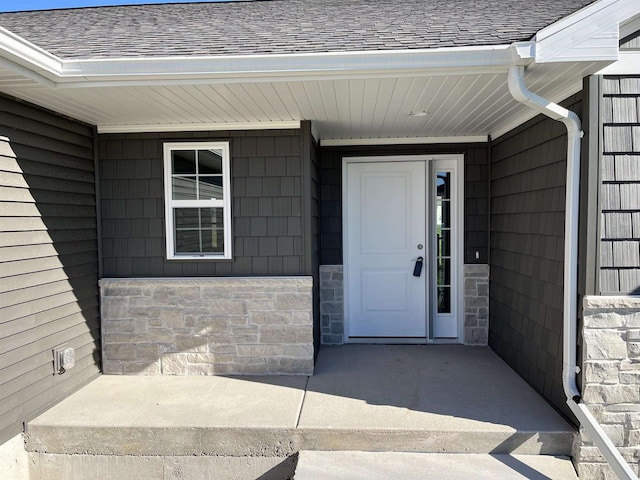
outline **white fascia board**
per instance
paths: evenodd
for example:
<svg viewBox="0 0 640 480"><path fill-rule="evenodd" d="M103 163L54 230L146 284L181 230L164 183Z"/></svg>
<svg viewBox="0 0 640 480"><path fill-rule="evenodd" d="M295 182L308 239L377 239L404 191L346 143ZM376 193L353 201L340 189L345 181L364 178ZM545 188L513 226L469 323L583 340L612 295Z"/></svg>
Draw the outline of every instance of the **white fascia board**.
<svg viewBox="0 0 640 480"><path fill-rule="evenodd" d="M539 31L534 38L536 45L535 59L536 63L587 61L617 61L620 32L620 24L640 14L640 2L636 0L599 0L588 6Z"/></svg>
<svg viewBox="0 0 640 480"><path fill-rule="evenodd" d="M482 136L460 136L438 137L407 137L385 138L336 139L322 139L320 143L323 147L336 146L359 146L382 145L399 145L422 144L437 144L460 143L484 143L488 141L488 136L484 135Z"/></svg>
<svg viewBox="0 0 640 480"><path fill-rule="evenodd" d="M640 51L620 51L618 61L597 72L598 75L635 75L640 74Z"/></svg>
<svg viewBox="0 0 640 480"><path fill-rule="evenodd" d="M205 124L191 124L187 123L181 124L150 124L128 125L97 125L98 133L104 134L109 133L141 133L174 132L199 131L245 130L293 129L300 129L301 121L282 121L280 122L244 122Z"/></svg>
<svg viewBox="0 0 640 480"><path fill-rule="evenodd" d="M43 82L41 83L55 82L61 75L63 68L63 61L57 57L4 28L0 27L0 57L9 68L14 68L21 74L26 70L32 72L31 78Z"/></svg>
<svg viewBox="0 0 640 480"><path fill-rule="evenodd" d="M433 74L468 74L506 72L510 65L528 63L534 56L534 45L529 42L507 45L376 51L308 53L304 54L217 56L201 57L160 57L88 59L61 59L5 30L0 34L0 56L12 61L37 73L42 73L59 88L75 88L83 86L117 86L164 85L190 83L240 82L306 80L334 78L354 78L370 76L386 76Z"/></svg>

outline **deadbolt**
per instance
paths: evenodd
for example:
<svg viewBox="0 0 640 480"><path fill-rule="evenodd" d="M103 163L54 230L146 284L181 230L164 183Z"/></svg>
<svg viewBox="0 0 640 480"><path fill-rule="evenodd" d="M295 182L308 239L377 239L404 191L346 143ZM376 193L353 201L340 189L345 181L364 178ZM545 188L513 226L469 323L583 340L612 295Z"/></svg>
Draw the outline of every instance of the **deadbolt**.
<svg viewBox="0 0 640 480"><path fill-rule="evenodd" d="M423 244L418 244L417 247L418 250L422 250L423 248Z"/></svg>

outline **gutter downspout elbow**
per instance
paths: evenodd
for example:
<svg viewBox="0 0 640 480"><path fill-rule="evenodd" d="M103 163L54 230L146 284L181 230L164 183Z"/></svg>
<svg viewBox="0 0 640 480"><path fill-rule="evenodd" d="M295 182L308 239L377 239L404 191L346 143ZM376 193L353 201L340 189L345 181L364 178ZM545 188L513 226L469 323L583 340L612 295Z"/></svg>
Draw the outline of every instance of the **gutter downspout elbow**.
<svg viewBox="0 0 640 480"><path fill-rule="evenodd" d="M583 134L579 117L574 113L529 91L524 83L524 66L514 65L509 68L508 77L508 87L513 98L548 117L563 123L567 130L567 171L565 219L563 317L563 361L562 382L568 405L590 438L597 446L615 473L623 480L639 480L588 408L581 400L581 395L575 378L580 369L576 366L577 338L577 296L578 233L581 139Z"/></svg>

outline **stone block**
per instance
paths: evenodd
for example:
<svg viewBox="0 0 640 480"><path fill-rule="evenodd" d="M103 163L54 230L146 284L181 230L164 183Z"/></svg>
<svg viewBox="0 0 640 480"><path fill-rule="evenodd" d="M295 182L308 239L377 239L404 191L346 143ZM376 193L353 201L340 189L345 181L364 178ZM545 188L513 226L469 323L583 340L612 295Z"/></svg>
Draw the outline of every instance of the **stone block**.
<svg viewBox="0 0 640 480"><path fill-rule="evenodd" d="M207 337L200 336L182 335L177 335L175 340L176 346L177 351L183 353L191 353L208 352L208 344Z"/></svg>
<svg viewBox="0 0 640 480"><path fill-rule="evenodd" d="M104 332L123 333L131 333L135 331L135 322L132 320L108 320L103 317L102 327Z"/></svg>
<svg viewBox="0 0 640 480"><path fill-rule="evenodd" d="M627 359L627 345L624 332L619 330L607 329L585 329L583 333L584 339L584 354L586 360L601 360Z"/></svg>
<svg viewBox="0 0 640 480"><path fill-rule="evenodd" d="M260 342L267 344L278 344L311 343L313 340L313 334L311 329L305 326L290 326L286 327L278 326L264 325L260 330Z"/></svg>
<svg viewBox="0 0 640 480"><path fill-rule="evenodd" d="M135 345L136 355L136 361L149 361L153 362L159 360L159 349L158 345L140 344Z"/></svg>
<svg viewBox="0 0 640 480"><path fill-rule="evenodd" d="M180 328L184 328L184 313L182 309L176 308L161 309L160 316L162 321L162 325L167 328L171 329Z"/></svg>
<svg viewBox="0 0 640 480"><path fill-rule="evenodd" d="M619 373L619 381L621 384L632 385L640 385L640 371L624 371Z"/></svg>
<svg viewBox="0 0 640 480"><path fill-rule="evenodd" d="M123 374L123 366L122 362L115 361L111 361L103 360L102 365L103 373L107 375L112 374Z"/></svg>
<svg viewBox="0 0 640 480"><path fill-rule="evenodd" d="M132 361L136 360L136 346L133 344L107 344L103 346L103 352L104 358L108 361L120 360L125 361Z"/></svg>
<svg viewBox="0 0 640 480"><path fill-rule="evenodd" d="M577 472L580 480L618 480L617 476L609 466L607 463L579 463L578 465Z"/></svg>
<svg viewBox="0 0 640 480"><path fill-rule="evenodd" d="M283 311L313 311L312 295L309 293L279 293L276 297L276 309Z"/></svg>
<svg viewBox="0 0 640 480"><path fill-rule="evenodd" d="M198 375L202 376L215 375L216 372L214 364L188 364L188 375Z"/></svg>
<svg viewBox="0 0 640 480"><path fill-rule="evenodd" d="M292 314L292 319L291 323L294 325L304 325L313 326L313 315L311 311L307 312L308 311L293 311Z"/></svg>
<svg viewBox="0 0 640 480"><path fill-rule="evenodd" d="M609 385L589 384L584 387L583 398L586 403L592 403L608 405L635 402L639 401L639 390L637 386L621 385Z"/></svg>
<svg viewBox="0 0 640 480"><path fill-rule="evenodd" d="M252 312L250 315L250 324L261 325L265 324L272 325L285 325L293 323L293 312L287 312L274 311L270 312ZM305 313L303 312L294 312L297 313Z"/></svg>
<svg viewBox="0 0 640 480"><path fill-rule="evenodd" d="M221 316L199 316L196 320L193 331L195 335L208 336L218 334L228 334L230 331L229 317Z"/></svg>
<svg viewBox="0 0 640 480"><path fill-rule="evenodd" d="M626 322L625 317L615 312L602 312L584 317L584 324L586 328L594 329L607 328L617 328L625 326Z"/></svg>
<svg viewBox="0 0 640 480"><path fill-rule="evenodd" d="M602 360L600 361L585 361L584 366L585 383L616 384L619 382L618 376L619 372L619 362L615 361L610 361Z"/></svg>
<svg viewBox="0 0 640 480"><path fill-rule="evenodd" d="M474 327L478 325L478 319L477 314L472 314L474 313L468 314L465 314L465 327Z"/></svg>
<svg viewBox="0 0 640 480"><path fill-rule="evenodd" d="M209 302L209 309L212 315L243 315L247 313L245 302L246 301L240 300L219 299Z"/></svg>
<svg viewBox="0 0 640 480"><path fill-rule="evenodd" d="M161 328L150 328L146 333L149 343L175 343L175 333L173 330Z"/></svg>
<svg viewBox="0 0 640 480"><path fill-rule="evenodd" d="M154 362L128 362L123 364L124 368L123 373L126 375L136 374L139 375L156 375L161 373L160 366L160 361Z"/></svg>
<svg viewBox="0 0 640 480"><path fill-rule="evenodd" d="M186 375L188 372L187 368L188 364L187 361L186 354L177 353L175 354L166 354L161 357L161 371L163 374L174 375Z"/></svg>

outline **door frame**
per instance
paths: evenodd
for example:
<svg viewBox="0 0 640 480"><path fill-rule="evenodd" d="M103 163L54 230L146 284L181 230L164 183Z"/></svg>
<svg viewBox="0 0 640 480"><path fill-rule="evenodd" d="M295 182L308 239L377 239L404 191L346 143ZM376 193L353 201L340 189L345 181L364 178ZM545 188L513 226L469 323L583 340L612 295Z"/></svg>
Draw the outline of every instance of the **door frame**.
<svg viewBox="0 0 640 480"><path fill-rule="evenodd" d="M342 233L344 308L344 320L343 343L404 343L408 344L423 343L463 343L464 323L464 194L464 154L422 154L420 155L380 155L343 157L341 166L342 172ZM432 203L433 187L430 183L431 171L430 162L435 160L446 160L455 161L457 204L456 212L457 243L454 247L457 256L455 269L457 280L455 300L455 306L457 314L457 327L458 335L456 339L445 339L437 340L432 338L432 330L433 304L431 300L433 287L431 279L427 281L427 319L427 337L422 339L395 337L389 338L349 339L349 332L348 291L348 277L347 260L349 256L347 241L349 230L347 219L347 165L351 163L400 162L425 161L427 174L425 179L426 185L427 204L425 209L428 241L425 249L431 257L432 247L431 235L433 228L432 223L434 219L430 207ZM431 271L434 259L431 258L427 272Z"/></svg>

